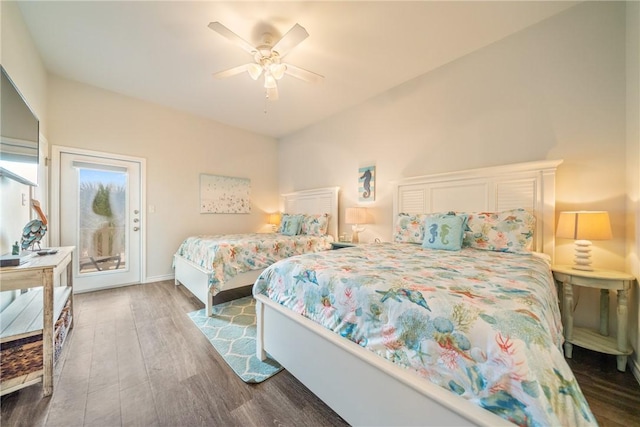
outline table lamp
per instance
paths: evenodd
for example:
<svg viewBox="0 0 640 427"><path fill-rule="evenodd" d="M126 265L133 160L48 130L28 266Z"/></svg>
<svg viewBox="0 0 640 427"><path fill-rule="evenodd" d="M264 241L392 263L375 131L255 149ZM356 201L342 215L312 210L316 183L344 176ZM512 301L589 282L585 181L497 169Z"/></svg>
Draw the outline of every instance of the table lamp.
<svg viewBox="0 0 640 427"><path fill-rule="evenodd" d="M278 224L279 225L281 220L281 216L280 213L276 212L277 213L272 213L268 215L268 224L272 225L272 229L274 233L277 229Z"/></svg>
<svg viewBox="0 0 640 427"><path fill-rule="evenodd" d="M558 224L556 231L556 236L560 238L575 239L575 255L573 268L578 270L593 271L591 264L591 240L607 240L612 238L612 234L608 212L604 211L564 211L560 213Z"/></svg>
<svg viewBox="0 0 640 427"><path fill-rule="evenodd" d="M364 227L359 227L359 224L364 224L368 223L367 218L367 209L362 207L354 207L348 208L346 210L345 220L346 224L352 224L352 234L351 243L359 243L358 233L364 231Z"/></svg>

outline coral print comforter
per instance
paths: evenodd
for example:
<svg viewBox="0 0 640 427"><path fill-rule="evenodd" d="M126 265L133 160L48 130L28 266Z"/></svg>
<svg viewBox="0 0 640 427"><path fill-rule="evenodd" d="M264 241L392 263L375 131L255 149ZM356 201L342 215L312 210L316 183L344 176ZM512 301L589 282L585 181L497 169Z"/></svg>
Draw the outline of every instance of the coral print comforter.
<svg viewBox="0 0 640 427"><path fill-rule="evenodd" d="M458 395L518 425L533 426L568 426L597 425L593 415L561 351L562 329L556 291L547 260L530 254L513 254L467 248L457 251L423 249L420 245L401 243L366 244L366 245L290 258L276 263L264 271L254 285L254 294L262 294L373 352Z"/></svg>
<svg viewBox="0 0 640 427"><path fill-rule="evenodd" d="M240 273L263 269L277 261L295 255L326 250L331 248L332 237L327 235L323 236L301 235L289 236L276 233L251 233L247 234L205 235L190 237L184 240L178 249L176 254L211 272L209 279L209 284L214 295L222 290L225 283Z"/></svg>

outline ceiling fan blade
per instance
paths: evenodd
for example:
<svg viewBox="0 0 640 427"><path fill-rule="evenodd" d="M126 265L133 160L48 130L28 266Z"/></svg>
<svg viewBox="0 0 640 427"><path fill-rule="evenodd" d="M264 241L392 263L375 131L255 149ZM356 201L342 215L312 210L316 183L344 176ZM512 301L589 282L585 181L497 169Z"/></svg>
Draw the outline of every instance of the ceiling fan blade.
<svg viewBox="0 0 640 427"><path fill-rule="evenodd" d="M271 101L275 101L279 99L278 89L277 86L275 87L266 89L266 94L267 98Z"/></svg>
<svg viewBox="0 0 640 427"><path fill-rule="evenodd" d="M285 64L286 68L285 73L292 76L310 83L318 83L323 82L324 76L318 74L289 64Z"/></svg>
<svg viewBox="0 0 640 427"><path fill-rule="evenodd" d="M212 30L218 33L247 52L253 54L257 49L247 41L242 38L219 22L218 21L209 23L208 27Z"/></svg>
<svg viewBox="0 0 640 427"><path fill-rule="evenodd" d="M245 64L235 67L212 74L214 75L212 76L218 79L221 79L239 74L248 71L248 68L253 64Z"/></svg>
<svg viewBox="0 0 640 427"><path fill-rule="evenodd" d="M291 49L292 49L309 36L309 35L305 28L296 23L273 47L272 49L278 52L281 58L288 54Z"/></svg>

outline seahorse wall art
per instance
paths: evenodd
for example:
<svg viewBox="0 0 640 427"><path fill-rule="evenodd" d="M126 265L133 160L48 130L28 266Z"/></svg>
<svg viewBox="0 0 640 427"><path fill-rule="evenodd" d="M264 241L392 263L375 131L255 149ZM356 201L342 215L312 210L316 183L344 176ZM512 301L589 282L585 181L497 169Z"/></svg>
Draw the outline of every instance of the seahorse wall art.
<svg viewBox="0 0 640 427"><path fill-rule="evenodd" d="M359 201L375 201L375 166L367 166L359 168Z"/></svg>

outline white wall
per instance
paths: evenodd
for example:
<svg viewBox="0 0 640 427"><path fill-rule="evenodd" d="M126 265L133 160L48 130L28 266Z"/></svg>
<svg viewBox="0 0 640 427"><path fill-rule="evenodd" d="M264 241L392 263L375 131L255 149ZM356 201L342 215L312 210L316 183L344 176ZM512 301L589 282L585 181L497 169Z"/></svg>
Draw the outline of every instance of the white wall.
<svg viewBox="0 0 640 427"><path fill-rule="evenodd" d="M371 206L376 223L359 236L362 240L391 239L392 229L391 182L400 178L454 170L544 159L565 159L557 173L557 209L601 209L610 211L614 240L594 243L594 266L623 270L625 266L626 177L625 172L625 3L585 2L561 14L461 58L371 99L364 103L282 140L279 149L281 191L317 186L338 185L342 188L341 211L357 204L357 168L371 161L377 165L376 200ZM597 292L582 291L576 324L598 326L591 313L598 310ZM570 264L574 247L571 241L558 241L556 261ZM342 220L341 231L348 231Z"/></svg>
<svg viewBox="0 0 640 427"><path fill-rule="evenodd" d="M627 271L640 278L640 137L640 86L639 82L640 70L640 2L627 2L626 30L627 48L626 80L627 84L627 132L626 136L627 144L626 164L627 176ZM638 350L640 342L640 316L638 316L638 308L640 304L640 293L636 284L629 300L631 306L635 308L630 314L630 335L633 347ZM636 377L640 382L640 354L636 351L633 356L634 370Z"/></svg>
<svg viewBox="0 0 640 427"><path fill-rule="evenodd" d="M50 144L146 158L147 174L147 205L155 206L155 213L147 212L147 281L166 277L172 274L172 257L182 240L189 235L261 231L267 231L267 213L278 210L277 157L276 140L243 131L209 120L51 75L49 87ZM200 173L239 177L251 179L252 213L248 215L232 214L199 214L199 177Z"/></svg>

